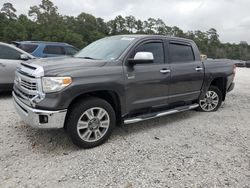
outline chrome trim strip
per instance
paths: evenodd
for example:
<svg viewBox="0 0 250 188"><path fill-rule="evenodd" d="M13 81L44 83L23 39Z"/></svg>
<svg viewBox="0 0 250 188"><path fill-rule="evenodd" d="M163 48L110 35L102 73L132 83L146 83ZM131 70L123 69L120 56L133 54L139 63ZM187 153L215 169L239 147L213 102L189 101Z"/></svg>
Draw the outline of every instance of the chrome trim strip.
<svg viewBox="0 0 250 188"><path fill-rule="evenodd" d="M196 104L189 106L190 111L191 109L195 109L195 108L199 107L199 104Z"/></svg>
<svg viewBox="0 0 250 188"><path fill-rule="evenodd" d="M147 120L152 119L159 117L160 117L173 114L180 112L189 110L197 108L200 105L198 104L193 104L189 106L184 106L183 109L174 109L163 112L161 112L151 117L141 118L142 117L137 117L129 119L125 119L124 122L124 124L131 124L136 123Z"/></svg>
<svg viewBox="0 0 250 188"><path fill-rule="evenodd" d="M172 111L163 112L156 115L156 117L159 117L172 114L179 112L178 110L170 110Z"/></svg>

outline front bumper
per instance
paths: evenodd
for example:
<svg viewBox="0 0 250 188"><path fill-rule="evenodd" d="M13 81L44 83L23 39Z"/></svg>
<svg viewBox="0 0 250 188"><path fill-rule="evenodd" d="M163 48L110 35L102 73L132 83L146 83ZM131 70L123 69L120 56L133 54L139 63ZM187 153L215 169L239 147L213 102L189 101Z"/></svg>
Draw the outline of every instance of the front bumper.
<svg viewBox="0 0 250 188"><path fill-rule="evenodd" d="M36 128L47 129L56 129L63 128L64 126L65 119L67 112L67 110L53 111L40 110L32 108L28 106L19 100L13 91L14 104L16 109L16 110L21 117L24 122L32 127Z"/></svg>

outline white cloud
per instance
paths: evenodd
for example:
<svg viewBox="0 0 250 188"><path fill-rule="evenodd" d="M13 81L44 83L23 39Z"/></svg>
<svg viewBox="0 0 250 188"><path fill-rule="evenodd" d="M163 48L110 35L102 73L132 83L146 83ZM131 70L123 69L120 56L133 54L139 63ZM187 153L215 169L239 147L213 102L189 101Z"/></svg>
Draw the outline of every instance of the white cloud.
<svg viewBox="0 0 250 188"><path fill-rule="evenodd" d="M101 17L107 20L111 19L120 14L124 16L133 15L137 18L144 19L151 17L163 19L167 25L179 27L185 31L192 30L200 30L205 31L213 27L217 29L220 35L220 39L224 42L234 42L247 41L250 45L250 18L249 14L250 0L174 0L128 0L69 0L52 0L53 3L58 6L60 14L63 14L76 16L82 12L86 12L98 17ZM27 14L30 6L36 5L40 4L41 0L0 0L0 5L7 1L11 2L15 6L19 13L23 13Z"/></svg>

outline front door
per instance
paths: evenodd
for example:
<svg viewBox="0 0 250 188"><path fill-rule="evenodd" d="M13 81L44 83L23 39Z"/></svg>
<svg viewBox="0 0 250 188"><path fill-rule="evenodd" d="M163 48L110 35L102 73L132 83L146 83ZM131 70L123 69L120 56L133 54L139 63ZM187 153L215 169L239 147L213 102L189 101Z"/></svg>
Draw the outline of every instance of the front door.
<svg viewBox="0 0 250 188"><path fill-rule="evenodd" d="M168 90L169 86L170 76L168 72L169 68L168 64L166 64L165 59L165 54L163 41L159 40L152 40L148 41L145 41L138 45L130 56L132 59L137 52L151 52L154 57L154 62L150 64L137 64L132 67L128 66L124 66L124 69L126 78L126 101L127 111L131 112L135 110L146 108L163 106L167 104Z"/></svg>

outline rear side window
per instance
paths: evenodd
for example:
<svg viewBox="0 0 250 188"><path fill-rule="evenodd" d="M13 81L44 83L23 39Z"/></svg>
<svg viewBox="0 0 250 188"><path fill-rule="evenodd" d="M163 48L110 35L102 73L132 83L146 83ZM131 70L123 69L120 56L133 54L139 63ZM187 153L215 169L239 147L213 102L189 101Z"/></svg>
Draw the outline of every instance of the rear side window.
<svg viewBox="0 0 250 188"><path fill-rule="evenodd" d="M32 53L37 49L38 45L32 44L20 44L18 47L23 50L29 53Z"/></svg>
<svg viewBox="0 0 250 188"><path fill-rule="evenodd" d="M0 59L6 59L15 60L19 60L20 58L21 53L18 51L7 46L1 45L0 46Z"/></svg>
<svg viewBox="0 0 250 188"><path fill-rule="evenodd" d="M65 47L66 55L75 55L78 51L76 48L69 46L67 46Z"/></svg>
<svg viewBox="0 0 250 188"><path fill-rule="evenodd" d="M65 51L63 47L59 46L49 45L47 45L44 50L43 53L48 54L54 54L61 55L65 55Z"/></svg>
<svg viewBox="0 0 250 188"><path fill-rule="evenodd" d="M173 62L188 62L193 61L195 60L193 51L192 46L183 44L174 43L170 43L169 48L170 46L169 52L170 50L170 61Z"/></svg>
<svg viewBox="0 0 250 188"><path fill-rule="evenodd" d="M164 64L164 55L163 44L160 42L151 42L149 43L143 44L136 49L136 52L149 52L153 53L154 59L154 63L159 64Z"/></svg>

